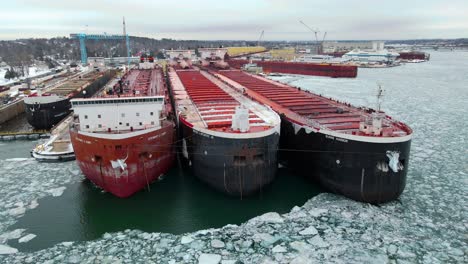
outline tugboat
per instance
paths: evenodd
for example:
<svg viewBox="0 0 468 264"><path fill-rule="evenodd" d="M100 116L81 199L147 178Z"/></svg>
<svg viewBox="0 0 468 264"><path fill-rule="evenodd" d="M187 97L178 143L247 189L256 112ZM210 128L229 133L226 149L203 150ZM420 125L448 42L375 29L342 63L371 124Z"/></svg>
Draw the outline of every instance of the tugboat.
<svg viewBox="0 0 468 264"><path fill-rule="evenodd" d="M175 157L173 142L175 135L175 123L170 118L172 110L164 80L162 69L156 66L153 57L141 59L138 69L133 69L126 73L113 89L102 97L71 100L75 116L74 121L70 128L70 134L77 162L85 176L95 184L113 195L124 198L129 196L150 185L154 181L158 179L172 167Z"/></svg>
<svg viewBox="0 0 468 264"><path fill-rule="evenodd" d="M328 190L359 201L378 204L397 199L404 190L409 163L409 157L412 134L411 128L405 124L393 119L380 110L380 98L383 93L379 90L379 105L377 110L366 108L358 108L346 103L340 102L255 75L236 70L223 70L218 72L224 79L245 90L246 94L257 101L268 105L280 114L282 121L280 146L282 159L286 161L288 166L317 181Z"/></svg>
<svg viewBox="0 0 468 264"><path fill-rule="evenodd" d="M229 195L241 197L253 194L259 191L266 185L274 180L277 168L277 151L280 134L280 117L268 107L260 104L244 96L241 90L237 90L228 84L224 83L208 72L193 68L185 69L170 67L168 73L171 92L175 103L175 107L182 144L182 154L193 171L194 175L204 182L216 189ZM223 62L217 62L212 65L223 65ZM224 48L220 53L226 52Z"/></svg>

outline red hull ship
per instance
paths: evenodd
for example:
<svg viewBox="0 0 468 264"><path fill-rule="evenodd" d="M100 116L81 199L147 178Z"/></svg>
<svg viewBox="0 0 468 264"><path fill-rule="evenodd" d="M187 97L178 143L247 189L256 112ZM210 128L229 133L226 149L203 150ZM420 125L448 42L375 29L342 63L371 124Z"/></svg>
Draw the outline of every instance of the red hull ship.
<svg viewBox="0 0 468 264"><path fill-rule="evenodd" d="M351 65L322 64L316 63L294 62L272 61L251 61L261 67L262 67L264 72L269 73L274 73L297 74L304 75L323 76L337 78L353 78L357 77L357 73L358 69L357 66ZM228 61L229 65L235 68L239 68L250 62L247 60L235 59Z"/></svg>
<svg viewBox="0 0 468 264"><path fill-rule="evenodd" d="M173 121L166 118L172 113L162 71L155 68L152 58L145 62L142 58L139 69L132 69L125 75L108 95L87 99L77 99L71 100L75 115L74 123L70 126L70 134L77 162L85 176L95 184L106 191L123 198L131 195L146 187L170 169L175 159L173 144L175 136L175 125Z"/></svg>

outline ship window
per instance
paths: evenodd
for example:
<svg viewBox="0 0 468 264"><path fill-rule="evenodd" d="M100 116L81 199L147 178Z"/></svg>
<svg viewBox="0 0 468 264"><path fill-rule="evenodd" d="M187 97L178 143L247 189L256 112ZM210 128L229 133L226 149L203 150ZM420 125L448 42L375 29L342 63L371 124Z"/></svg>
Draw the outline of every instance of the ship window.
<svg viewBox="0 0 468 264"><path fill-rule="evenodd" d="M139 113L136 113L136 116L140 116Z"/></svg>
<svg viewBox="0 0 468 264"><path fill-rule="evenodd" d="M151 125L154 125L154 121L153 122L152 120Z"/></svg>
<svg viewBox="0 0 468 264"><path fill-rule="evenodd" d="M119 125L122 125L122 122L119 122Z"/></svg>
<svg viewBox="0 0 468 264"><path fill-rule="evenodd" d="M126 123L126 126L129 126L129 123Z"/></svg>
<svg viewBox="0 0 468 264"><path fill-rule="evenodd" d="M150 115L153 116L155 114L152 112L150 112Z"/></svg>
<svg viewBox="0 0 468 264"><path fill-rule="evenodd" d="M101 118L101 115L99 113L98 118Z"/></svg>
<svg viewBox="0 0 468 264"><path fill-rule="evenodd" d="M86 125L86 128L89 129L89 125Z"/></svg>
<svg viewBox="0 0 468 264"><path fill-rule="evenodd" d="M100 124L98 124L98 128L102 128L102 125Z"/></svg>
<svg viewBox="0 0 468 264"><path fill-rule="evenodd" d="M142 122L139 122L140 127L142 124Z"/></svg>
<svg viewBox="0 0 468 264"><path fill-rule="evenodd" d="M88 119L88 116L86 115L84 115L84 119Z"/></svg>
<svg viewBox="0 0 468 264"><path fill-rule="evenodd" d="M125 113L123 113L122 112L121 117L125 117Z"/></svg>

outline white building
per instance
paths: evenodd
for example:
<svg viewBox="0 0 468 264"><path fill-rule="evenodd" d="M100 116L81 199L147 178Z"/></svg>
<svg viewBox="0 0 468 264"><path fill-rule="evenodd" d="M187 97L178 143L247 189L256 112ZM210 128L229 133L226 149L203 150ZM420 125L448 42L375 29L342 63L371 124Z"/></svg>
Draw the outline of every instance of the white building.
<svg viewBox="0 0 468 264"><path fill-rule="evenodd" d="M384 48L384 41L376 41L372 43L372 49L365 49L363 50L359 49L355 49L343 55L343 58L356 61L363 63L369 62L374 63L385 63L387 64L392 63L396 60L399 55L399 53L389 51Z"/></svg>

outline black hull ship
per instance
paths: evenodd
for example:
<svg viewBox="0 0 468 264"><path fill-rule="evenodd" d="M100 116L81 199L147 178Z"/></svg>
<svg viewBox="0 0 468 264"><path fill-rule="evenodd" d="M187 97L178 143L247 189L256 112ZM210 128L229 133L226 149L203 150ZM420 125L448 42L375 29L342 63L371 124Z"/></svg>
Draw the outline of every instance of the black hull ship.
<svg viewBox="0 0 468 264"><path fill-rule="evenodd" d="M195 176L215 189L226 194L240 197L250 195L259 191L274 180L277 168L277 151L280 134L280 118L274 111L247 98L242 93L223 83L206 71L201 71L197 69L184 69L171 67L168 74L171 91L177 112L179 132L181 137L183 155Z"/></svg>
<svg viewBox="0 0 468 264"><path fill-rule="evenodd" d="M34 93L29 96L24 98L25 110L28 122L31 125L36 129L49 129L58 123L69 114L71 113L71 107L70 99L90 97L93 95L108 82L113 75L110 73L93 72L78 76L60 85L45 93Z"/></svg>
<svg viewBox="0 0 468 264"><path fill-rule="evenodd" d="M223 80L245 91L247 95L262 103L269 105L281 116L281 124L280 157L287 163L289 167L318 182L329 191L360 201L378 204L398 198L405 188L409 159L412 131L408 126L391 118L379 110L359 108L327 98L258 76L235 70L218 71L218 76Z"/></svg>

